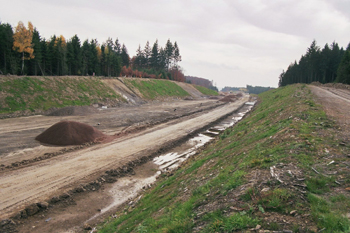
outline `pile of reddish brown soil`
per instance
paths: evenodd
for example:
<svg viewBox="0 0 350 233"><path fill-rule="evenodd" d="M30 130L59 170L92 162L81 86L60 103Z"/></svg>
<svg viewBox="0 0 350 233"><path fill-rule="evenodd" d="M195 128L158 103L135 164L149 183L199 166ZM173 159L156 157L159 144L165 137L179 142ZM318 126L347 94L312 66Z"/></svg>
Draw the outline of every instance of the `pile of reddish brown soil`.
<svg viewBox="0 0 350 233"><path fill-rule="evenodd" d="M55 145L81 145L85 143L102 141L108 137L100 131L89 125L82 123L71 121L62 121L55 124L36 137L35 139L40 142L43 143Z"/></svg>

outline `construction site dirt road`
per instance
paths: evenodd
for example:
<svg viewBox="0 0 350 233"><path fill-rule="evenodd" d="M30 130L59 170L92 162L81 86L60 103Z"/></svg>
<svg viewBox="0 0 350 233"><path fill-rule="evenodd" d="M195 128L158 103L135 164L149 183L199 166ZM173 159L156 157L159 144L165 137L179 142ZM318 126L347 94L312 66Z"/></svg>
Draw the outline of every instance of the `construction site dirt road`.
<svg viewBox="0 0 350 233"><path fill-rule="evenodd" d="M216 100L203 99L199 100L151 103L135 107L129 107L110 109L100 109L97 113L75 116L39 116L5 119L0 121L0 157L1 161L0 182L0 219L12 217L17 214L18 219L24 218L23 211L26 207L29 213L28 206L34 203L46 203L56 197L61 196L83 184L89 184L102 176L107 171L127 164L138 159L149 156L169 147L194 132L205 127L239 108L250 99L247 95L232 103L223 103ZM107 135L121 135L108 142L84 146L68 146L64 147L43 145L33 139L47 128L61 120L79 121L88 124L97 128ZM50 154L55 156L43 156Z"/></svg>

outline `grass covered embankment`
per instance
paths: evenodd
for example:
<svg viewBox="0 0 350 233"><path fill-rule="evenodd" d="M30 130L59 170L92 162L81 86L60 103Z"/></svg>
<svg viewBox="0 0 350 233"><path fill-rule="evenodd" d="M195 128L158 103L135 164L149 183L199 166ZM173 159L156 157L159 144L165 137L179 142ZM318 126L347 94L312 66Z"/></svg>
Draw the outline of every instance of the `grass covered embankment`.
<svg viewBox="0 0 350 233"><path fill-rule="evenodd" d="M202 93L202 94L212 96L216 96L220 94L217 91L209 89L208 88L196 85L193 85L196 89Z"/></svg>
<svg viewBox="0 0 350 233"><path fill-rule="evenodd" d="M232 128L225 131L216 140L170 175L163 175L152 189L145 191L141 199L134 205L127 205L118 213L116 218L109 219L98 232L232 232L253 229L276 231L285 230L296 232L349 232L350 223L346 216L350 206L349 194L345 188L350 186L350 178L347 165L341 162L347 159L345 155L350 153L347 146L340 147L336 136L338 126L326 116L321 106L316 104L308 87L304 85L292 85L260 94L260 103L248 116ZM334 162L330 164L328 158L331 154L336 156L332 158Z"/></svg>
<svg viewBox="0 0 350 233"><path fill-rule="evenodd" d="M39 114L51 108L59 108L69 106L78 106L91 105L94 103L99 103L113 106L121 102L128 102L122 96L124 91L137 94L139 98L146 100L164 99L169 97L174 98L183 98L191 95L175 82L167 80L127 78L123 79L123 83L117 82L110 84L97 77L28 77L6 76L0 76L0 114L5 114L18 113L17 115L25 115L39 113ZM203 87L199 88L195 88L208 95L216 95L216 92ZM118 92L110 87L111 85L121 85Z"/></svg>
<svg viewBox="0 0 350 233"><path fill-rule="evenodd" d="M17 111L29 111L33 112L39 110L45 111L53 107L61 107L79 105L90 105L96 102L115 101L116 99L123 100L119 95L115 93L112 89L103 83L100 79L92 77L22 77L4 76L0 78L0 113L11 113Z"/></svg>
<svg viewBox="0 0 350 233"><path fill-rule="evenodd" d="M180 98L184 97L189 96L189 93L188 93L178 85L174 82L168 80L150 79L138 79L132 78L134 79L125 79L124 81L127 86L131 89L132 89L136 88L141 94L143 98L147 99L152 100L163 97L180 97Z"/></svg>

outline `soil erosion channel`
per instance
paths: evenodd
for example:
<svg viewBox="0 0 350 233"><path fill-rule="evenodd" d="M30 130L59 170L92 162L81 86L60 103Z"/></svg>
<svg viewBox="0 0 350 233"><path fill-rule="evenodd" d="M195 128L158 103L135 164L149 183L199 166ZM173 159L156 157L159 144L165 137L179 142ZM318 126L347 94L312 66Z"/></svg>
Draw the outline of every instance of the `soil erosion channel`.
<svg viewBox="0 0 350 233"><path fill-rule="evenodd" d="M9 217L22 209L29 204L47 200L55 195L59 195L83 182L89 182L100 176L109 169L124 165L131 161L159 150L164 145L184 137L190 133L205 126L234 111L248 101L249 96L245 96L235 102L220 106L209 111L205 111L187 116L177 118L145 129L145 130L125 135L110 142L105 144L100 144L66 153L62 155L30 164L14 170L12 169L2 170L0 180L0 193L1 197L0 210L0 218L3 219ZM46 125L48 124L47 116L43 118ZM101 131L111 133L110 129L105 129ZM36 121L39 117L32 117L27 120L33 119ZM50 149L57 149L57 147L47 147ZM82 118L86 123L89 120ZM190 105L184 101L184 105ZM201 102L195 102L196 106ZM8 122L11 123L11 119L7 119ZM40 148L40 152L46 151ZM31 149L36 150L37 146ZM31 125L28 121L26 125ZM118 132L119 128L114 133ZM210 101L213 103L217 101Z"/></svg>

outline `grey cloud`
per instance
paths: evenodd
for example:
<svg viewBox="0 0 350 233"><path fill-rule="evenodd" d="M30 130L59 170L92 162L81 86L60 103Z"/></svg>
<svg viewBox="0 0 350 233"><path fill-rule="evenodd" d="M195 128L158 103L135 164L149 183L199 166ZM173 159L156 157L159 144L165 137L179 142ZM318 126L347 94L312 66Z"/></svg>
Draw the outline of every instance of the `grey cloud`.
<svg viewBox="0 0 350 233"><path fill-rule="evenodd" d="M134 55L139 44L143 48L147 40L152 44L158 38L160 46L164 46L168 38L178 43L183 60L181 64L188 75L198 76L212 80L221 87L229 85L234 86L256 85L277 86L279 73L292 62L299 59L314 38L320 46L335 40L342 46L346 46L350 39L350 0L253 0L249 1L243 0L151 0L147 1L135 0L124 1L118 0L64 0L60 1L34 0L12 0L5 2L0 10L1 21L11 23L14 27L20 19L25 23L30 20L43 36L47 38L53 35L62 35L69 38L76 33L81 40L97 38L100 43L104 42L108 37L117 38L128 47L130 55Z"/></svg>

